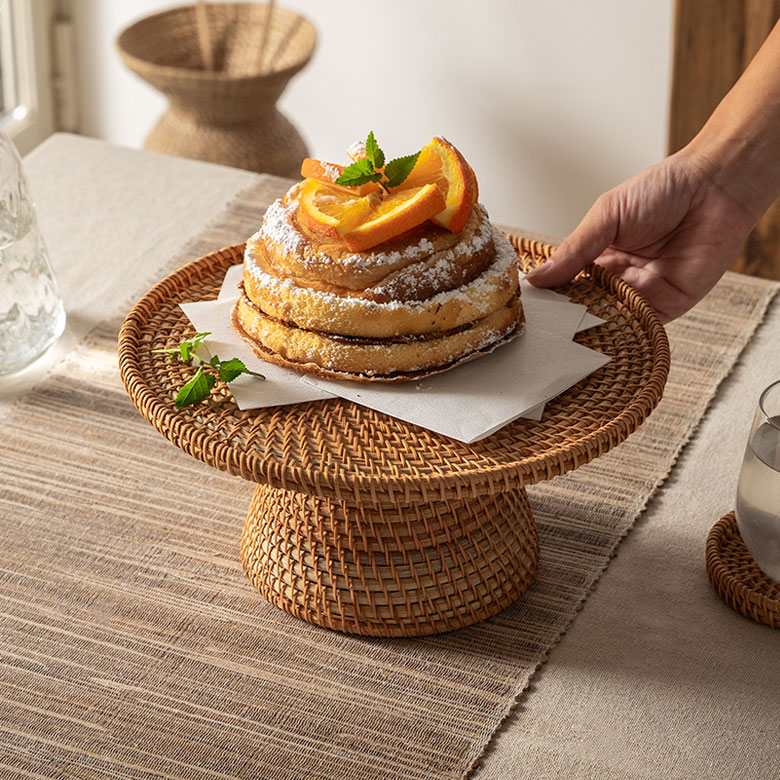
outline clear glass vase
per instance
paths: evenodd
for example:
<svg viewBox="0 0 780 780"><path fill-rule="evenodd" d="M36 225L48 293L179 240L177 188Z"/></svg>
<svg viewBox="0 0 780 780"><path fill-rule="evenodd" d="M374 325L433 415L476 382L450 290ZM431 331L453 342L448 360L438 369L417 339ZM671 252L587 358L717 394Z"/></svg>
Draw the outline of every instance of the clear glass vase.
<svg viewBox="0 0 780 780"><path fill-rule="evenodd" d="M39 232L36 215L23 172L21 160L13 142L0 130L0 375L16 371L28 365L45 352L62 334L65 324L65 314L63 304L58 292L45 244Z"/></svg>

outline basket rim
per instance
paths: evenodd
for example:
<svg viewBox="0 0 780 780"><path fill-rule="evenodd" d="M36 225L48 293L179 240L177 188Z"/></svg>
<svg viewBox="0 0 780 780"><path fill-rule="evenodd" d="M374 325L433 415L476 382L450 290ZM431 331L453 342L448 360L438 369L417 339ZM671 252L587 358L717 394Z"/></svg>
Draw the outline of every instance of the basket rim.
<svg viewBox="0 0 780 780"><path fill-rule="evenodd" d="M352 473L345 469L330 474L314 473L301 466L266 458L223 439L215 438L214 433L197 426L192 419L159 400L139 368L134 331L140 331L142 317L140 306L165 300L167 287L179 278L196 273L201 265L216 261L226 268L242 258L244 242L205 255L177 269L152 287L135 305L126 317L119 334L119 364L121 377L134 405L161 434L193 456L214 466L252 481L338 499L350 498L381 503L384 497L393 503L414 503L413 496L434 498L454 494L488 494L514 487L531 485L578 467L613 448L637 429L660 401L670 367L670 350L666 332L655 311L638 291L600 266L588 266L577 278L590 277L596 285L617 296L632 314L643 322L652 350L652 369L648 380L627 406L601 427L575 440L552 446L541 453L510 461L441 474L396 475ZM507 234L516 249L523 247L544 258L552 253L554 247L513 234ZM268 409L256 409L242 413L268 413ZM564 462L567 455L571 455L571 463ZM430 436L441 436L429 431Z"/></svg>
<svg viewBox="0 0 780 780"><path fill-rule="evenodd" d="M125 48L127 38L141 27L158 21L163 18L176 15L194 8L194 4L184 4L142 17L122 30L115 40L115 46L127 66L132 70L140 74L153 71L156 77L188 81L194 84L217 83L248 83L266 81L271 78L275 79L284 76L290 77L302 69L310 60L316 48L317 40L316 28L308 18L291 9L275 6L275 12L282 12L291 17L299 18L310 30L314 37L312 44L306 54L286 68L251 75L239 76L231 75L219 70L204 70L167 65L161 65L137 56ZM243 2L219 3L220 6L264 6L268 3Z"/></svg>

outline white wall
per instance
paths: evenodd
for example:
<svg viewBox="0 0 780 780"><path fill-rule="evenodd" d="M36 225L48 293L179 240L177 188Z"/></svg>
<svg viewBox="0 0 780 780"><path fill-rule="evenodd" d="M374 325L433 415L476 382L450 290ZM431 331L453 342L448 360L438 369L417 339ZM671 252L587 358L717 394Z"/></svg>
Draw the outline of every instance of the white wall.
<svg viewBox="0 0 780 780"><path fill-rule="evenodd" d="M344 162L344 147L372 129L389 156L411 153L438 133L446 136L461 149L478 173L482 199L495 221L559 235L569 232L598 194L665 155L671 61L672 0L590 0L586 3L566 0L410 0L283 0L283 5L305 14L318 29L319 43L312 62L291 83L279 106L300 129L314 156ZM156 0L75 0L84 133L138 147L166 104L159 94L124 68L114 49L115 37L130 22L172 5Z"/></svg>

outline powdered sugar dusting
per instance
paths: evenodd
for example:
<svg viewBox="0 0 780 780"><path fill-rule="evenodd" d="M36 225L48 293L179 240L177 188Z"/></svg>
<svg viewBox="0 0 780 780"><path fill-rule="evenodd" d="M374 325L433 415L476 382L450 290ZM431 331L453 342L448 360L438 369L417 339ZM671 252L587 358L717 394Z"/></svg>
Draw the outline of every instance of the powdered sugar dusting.
<svg viewBox="0 0 780 780"><path fill-rule="evenodd" d="M333 164L325 162L327 163L322 163L322 168L323 172L335 182L341 173L341 168Z"/></svg>
<svg viewBox="0 0 780 780"><path fill-rule="evenodd" d="M252 246L252 242L262 238L263 229L248 241L245 256L245 267L259 286L271 289L283 287L289 297L302 296L312 298L323 303L333 310L342 312L355 311L376 315L401 309L416 313L422 313L430 308L456 301L478 307L482 303L490 300L490 296L499 284L506 279L510 269L517 261L515 251L505 236L488 224L496 249L495 261L479 276L469 283L453 290L445 291L423 301L400 301L378 302L362 298L342 296L298 286L292 279L279 279L263 271L257 263ZM432 270L438 268L438 262Z"/></svg>
<svg viewBox="0 0 780 780"><path fill-rule="evenodd" d="M364 141L360 140L355 140L346 150L347 155L354 161L366 157L366 146Z"/></svg>
<svg viewBox="0 0 780 780"><path fill-rule="evenodd" d="M447 256L441 257L432 266L417 270L417 264L413 264L405 268L403 273L394 274L392 279L386 283L369 288L368 291L375 295L392 299L396 299L403 295L408 299L413 299L418 296L420 291L440 288L448 283L452 277L453 256L451 252Z"/></svg>
<svg viewBox="0 0 780 780"><path fill-rule="evenodd" d="M267 208L262 227L250 240L267 240L280 246L283 251L296 254L303 266L321 265L323 260L328 261L326 256L318 256L312 251L306 238L297 228L294 218L298 205L296 186L288 194L286 203L283 199L278 199ZM403 249L386 252L374 251L343 255L339 257L339 265L349 271L372 270L383 267L391 268L406 260L414 260L420 258L429 258L435 250L434 244L424 235L417 243L408 246ZM469 254L479 251L490 241L492 228L482 207L478 205L474 207L482 210L479 228L470 240L459 242L454 248L445 250L444 254L452 260L458 255Z"/></svg>
<svg viewBox="0 0 780 780"><path fill-rule="evenodd" d="M305 238L295 227L291 219L297 209L297 202L289 202L285 205L281 199L278 199L267 209L261 229L249 241L268 239L280 245L286 252L295 252L305 246Z"/></svg>
<svg viewBox="0 0 780 780"><path fill-rule="evenodd" d="M402 260L408 259L429 258L435 249L433 244L427 237L422 237L417 243L406 247L400 251L396 250L389 252L374 251L348 255L339 259L341 263L350 270L363 268L370 269L378 267L393 267ZM482 248L489 241L492 227L486 219L481 222L479 231L468 241L461 242L453 249L445 250L451 258L455 257L453 251L459 254L469 254Z"/></svg>
<svg viewBox="0 0 780 780"><path fill-rule="evenodd" d="M490 239L492 231L491 225L486 221L481 225L480 230L469 244L459 244L453 249L446 250L438 254L436 262L432 266L427 266L428 259L419 264L407 265L402 274L395 274L387 283L368 288L368 291L378 296L396 298L404 291L408 294L415 295L420 291L432 288L436 289L447 285L452 277L453 266L457 266L457 256L462 254L471 246L475 252L482 249Z"/></svg>

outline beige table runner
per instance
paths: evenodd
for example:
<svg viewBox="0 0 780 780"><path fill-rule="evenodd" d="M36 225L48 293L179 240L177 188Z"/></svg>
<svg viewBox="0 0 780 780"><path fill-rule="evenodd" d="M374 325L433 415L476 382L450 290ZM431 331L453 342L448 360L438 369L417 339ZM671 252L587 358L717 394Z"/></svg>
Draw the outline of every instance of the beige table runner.
<svg viewBox="0 0 780 780"><path fill-rule="evenodd" d="M100 327L53 374L6 417L0 435L0 776L248 778L455 778L467 773L572 619L637 516L668 473L716 390L762 317L778 285L729 274L708 299L672 329L673 367L664 401L641 430L613 452L571 474L529 490L541 536L542 556L536 582L522 600L489 622L452 634L417 640L369 640L341 635L297 621L264 602L251 588L238 563L238 540L253 486L188 458L157 434L133 408L120 385L115 356L117 321ZM243 195L223 220L185 253L190 257L240 239L256 228L268 188Z"/></svg>

